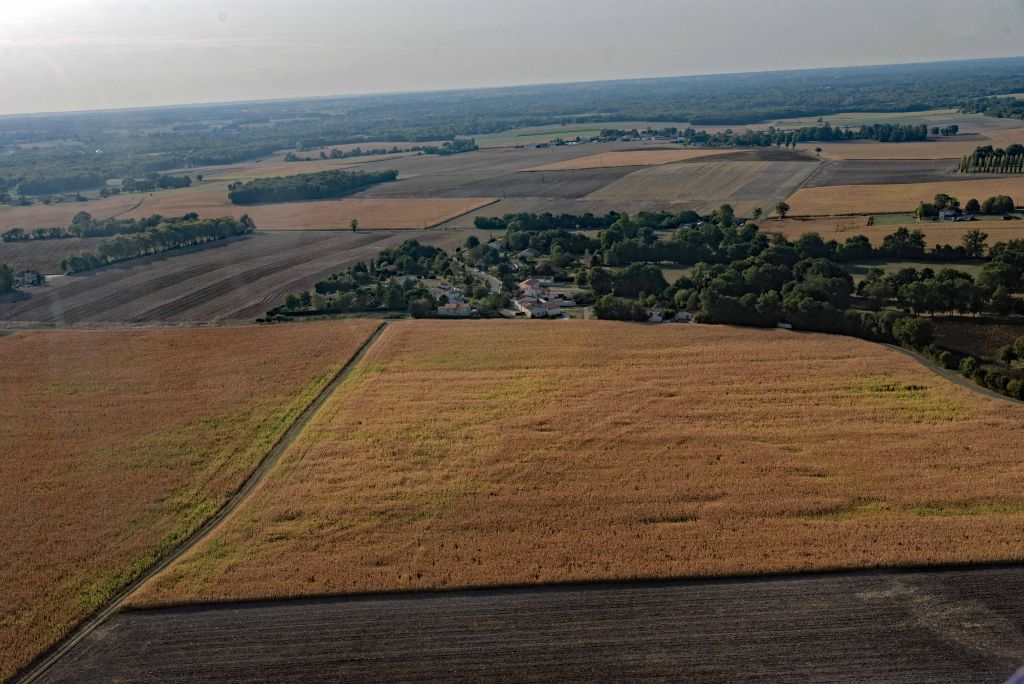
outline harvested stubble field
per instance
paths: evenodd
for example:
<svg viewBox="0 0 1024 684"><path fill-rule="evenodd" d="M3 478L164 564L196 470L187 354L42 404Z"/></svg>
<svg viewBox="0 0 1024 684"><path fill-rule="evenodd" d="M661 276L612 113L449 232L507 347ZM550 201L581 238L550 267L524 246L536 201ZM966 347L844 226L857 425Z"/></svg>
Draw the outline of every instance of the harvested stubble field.
<svg viewBox="0 0 1024 684"><path fill-rule="evenodd" d="M1020 558L1024 518L1024 446L1018 438L1023 409L982 397L934 375L911 359L880 346L848 338L700 326L644 326L612 323L414 322L391 326L243 508L205 542L142 589L135 605L406 589L752 573Z"/></svg>
<svg viewBox="0 0 1024 684"><path fill-rule="evenodd" d="M681 202L698 211L709 211L726 202L732 204L741 213L750 212L755 206L770 207L772 203L786 197L816 169L816 162L793 162L747 161L725 162L710 161L669 164L641 169L585 197L589 200L650 200L666 202Z"/></svg>
<svg viewBox="0 0 1024 684"><path fill-rule="evenodd" d="M145 197L141 205L124 214L125 218L140 218L156 214L173 216L195 211L201 218L226 216L239 217L247 213L261 230L348 230L351 219L358 219L361 229L407 229L432 227L496 201L488 198L428 198L372 199L353 197L335 200L308 201L241 206L233 204L227 199L227 183L214 183L195 188L154 193Z"/></svg>
<svg viewBox="0 0 1024 684"><path fill-rule="evenodd" d="M718 156L733 153L735 150L691 149L651 149L603 153L542 165L528 171L554 171L577 170L612 167L647 166Z"/></svg>
<svg viewBox="0 0 1024 684"><path fill-rule="evenodd" d="M794 216L824 216L912 212L921 201L930 202L936 194L943 193L959 198L964 202L972 198L982 201L994 195L1008 195L1018 203L1024 201L1024 177L1010 176L1001 178L942 182L880 185L854 185L801 188L788 201Z"/></svg>
<svg viewBox="0 0 1024 684"><path fill-rule="evenodd" d="M309 326L249 327L105 332L75 331L18 333L0 338L0 392L14 400L0 402L0 486L0 525L4 531L4 561L0 566L0 678L5 679L99 607L208 518L231 496L285 429L375 329L372 320Z"/></svg>
<svg viewBox="0 0 1024 684"><path fill-rule="evenodd" d="M851 216L847 217L773 220L765 220L757 223L763 232L781 234L792 240L808 232L817 232L826 240L834 239L840 242L857 235L866 235L877 248L885 236L892 233L901 225L913 230L920 230L925 233L927 244L931 246L939 244L960 245L965 232L976 228L988 234L988 243L1024 238L1024 225L1020 222L989 222L959 223L907 220L899 224L885 225L878 222L868 227L868 216Z"/></svg>

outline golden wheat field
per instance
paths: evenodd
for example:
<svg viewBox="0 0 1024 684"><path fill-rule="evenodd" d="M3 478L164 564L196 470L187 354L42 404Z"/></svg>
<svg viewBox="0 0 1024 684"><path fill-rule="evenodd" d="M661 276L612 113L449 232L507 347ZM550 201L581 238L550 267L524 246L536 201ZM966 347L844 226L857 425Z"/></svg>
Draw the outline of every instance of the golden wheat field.
<svg viewBox="0 0 1024 684"><path fill-rule="evenodd" d="M788 201L791 207L790 213L796 216L819 216L911 212L923 201L930 202L936 194L945 193L958 198L963 202L973 198L982 201L989 197L997 195L1008 195L1019 204L1024 202L1024 177L1010 176L1004 178L942 182L877 185L855 185L803 188L797 191Z"/></svg>
<svg viewBox="0 0 1024 684"><path fill-rule="evenodd" d="M982 397L938 377L895 351L850 338L709 326L659 326L583 321L530 324L518 322L410 322L391 325L244 507L200 546L144 587L137 605L316 594L617 579L715 575L1020 558L1024 555L1024 445L1019 438L1024 409Z"/></svg>
<svg viewBox="0 0 1024 684"><path fill-rule="evenodd" d="M645 166L657 165L728 154L735 154L735 150L691 149L653 149L651 150L638 150L616 151L560 161L528 169L528 171L548 171L579 170L612 167Z"/></svg>
<svg viewBox="0 0 1024 684"><path fill-rule="evenodd" d="M111 598L163 554L186 537L225 502L292 421L376 328L374 321L358 321L320 325L119 331L37 331L0 336L0 440L5 446L0 452L0 527L3 531L3 560L0 571L0 678L4 680Z"/></svg>

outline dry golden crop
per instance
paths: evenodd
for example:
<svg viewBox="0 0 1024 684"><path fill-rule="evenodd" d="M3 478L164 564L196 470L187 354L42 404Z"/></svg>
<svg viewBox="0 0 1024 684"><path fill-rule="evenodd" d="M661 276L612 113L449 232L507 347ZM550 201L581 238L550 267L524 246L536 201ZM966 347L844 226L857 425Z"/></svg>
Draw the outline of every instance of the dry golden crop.
<svg viewBox="0 0 1024 684"><path fill-rule="evenodd" d="M827 216L861 214L912 212L921 201L930 202L940 192L959 198L963 203L972 198L982 201L994 195L1008 195L1018 203L1024 201L1024 177L1009 175L1003 178L941 182L877 185L853 185L803 188L797 191L788 201L794 216Z"/></svg>
<svg viewBox="0 0 1024 684"><path fill-rule="evenodd" d="M388 329L247 504L203 544L143 588L138 604L548 582L717 575L1021 558L1024 529L1024 445L1019 438L1024 409L982 397L933 374L897 351L845 337L713 327L568 322L417 322L397 324Z"/></svg>
<svg viewBox="0 0 1024 684"><path fill-rule="evenodd" d="M0 679L5 679L93 612L216 511L237 488L285 429L372 332L375 322L359 321L340 324L129 331L39 331L0 336L0 444L0 527L3 531L3 561L0 568Z"/></svg>

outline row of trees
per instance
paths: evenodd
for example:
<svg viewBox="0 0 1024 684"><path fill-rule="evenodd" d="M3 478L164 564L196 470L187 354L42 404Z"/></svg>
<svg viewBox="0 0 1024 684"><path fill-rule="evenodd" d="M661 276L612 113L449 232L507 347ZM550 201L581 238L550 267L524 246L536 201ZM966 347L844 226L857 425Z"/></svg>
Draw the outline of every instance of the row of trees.
<svg viewBox="0 0 1024 684"><path fill-rule="evenodd" d="M14 288L14 271L7 263L0 263L0 293L11 292Z"/></svg>
<svg viewBox="0 0 1024 684"><path fill-rule="evenodd" d="M149 230L167 221L194 221L198 219L198 214L190 213L178 218L166 218L160 215L154 215L138 219L113 219L96 220L88 213L83 211L76 214L67 228L52 227L48 228L37 228L30 231L20 228L12 228L0 234L0 238L5 242L17 242L33 240L97 237L107 237L115 235L139 233Z"/></svg>
<svg viewBox="0 0 1024 684"><path fill-rule="evenodd" d="M990 145L977 148L971 155L962 158L958 168L961 173L1024 173L1024 145L1012 144L1005 149L999 148L994 148Z"/></svg>
<svg viewBox="0 0 1024 684"><path fill-rule="evenodd" d="M1010 196L1000 195L990 197L981 202L973 198L969 200L961 207L960 199L941 193L936 195L932 203L921 202L915 210L915 217L921 220L935 219L941 212L948 209L961 210L966 214L977 215L1008 216L1016 210L1015 202Z"/></svg>
<svg viewBox="0 0 1024 684"><path fill-rule="evenodd" d="M199 219L193 214L179 219L163 219L156 226L141 232L122 234L103 240L94 250L74 255L62 260L60 266L61 270L68 273L76 273L130 259L253 232L256 226L246 214L237 220L229 217L213 219Z"/></svg>
<svg viewBox="0 0 1024 684"><path fill-rule="evenodd" d="M366 156L381 156L391 154L397 154L408 151L415 151L423 149L417 146L411 148L403 149L393 145L392 148L375 148L363 150L361 147L355 147L347 151L337 148L332 149L329 155L321 149L318 157L321 160L332 159L342 159ZM288 152L284 158L284 162L293 162L314 161L315 157L304 156L300 156L295 152Z"/></svg>
<svg viewBox="0 0 1024 684"><path fill-rule="evenodd" d="M229 185L229 198L234 204L243 205L262 203L338 198L376 184L396 181L399 172L392 170L374 172L329 170L324 172L278 177L262 178L244 183L238 182Z"/></svg>
<svg viewBox="0 0 1024 684"><path fill-rule="evenodd" d="M822 122L817 125L792 129L778 129L770 126L767 130L746 130L741 132L731 130L715 133L688 128L683 130L679 138L691 144L705 144L719 146L754 147L796 147L797 143L860 140L873 140L881 142L893 142L922 141L928 138L929 129L926 125L882 124L864 125L857 129L846 127L833 127L829 122Z"/></svg>

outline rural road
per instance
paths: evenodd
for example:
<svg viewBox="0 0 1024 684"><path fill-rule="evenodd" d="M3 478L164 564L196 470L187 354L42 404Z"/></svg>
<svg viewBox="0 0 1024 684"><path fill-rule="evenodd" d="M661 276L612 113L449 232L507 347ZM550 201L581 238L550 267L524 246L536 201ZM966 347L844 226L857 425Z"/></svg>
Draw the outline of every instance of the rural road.
<svg viewBox="0 0 1024 684"><path fill-rule="evenodd" d="M601 680L835 682L1004 682L1024 661L1024 568L993 567L972 570L884 571L753 579L467 591L217 605L120 612L94 632L44 676L50 682L146 681L436 681L467 680L562 681Z"/></svg>
<svg viewBox="0 0 1024 684"><path fill-rule="evenodd" d="M116 596L113 600L84 622L72 633L34 663L21 677L22 682L33 682L67 654L79 643L112 616L135 591L198 544L224 521L252 493L326 401L344 381L388 326L388 322L382 322L374 332L342 367L321 392L302 412L274 445L236 493L204 524L187 538L171 553L163 558Z"/></svg>

